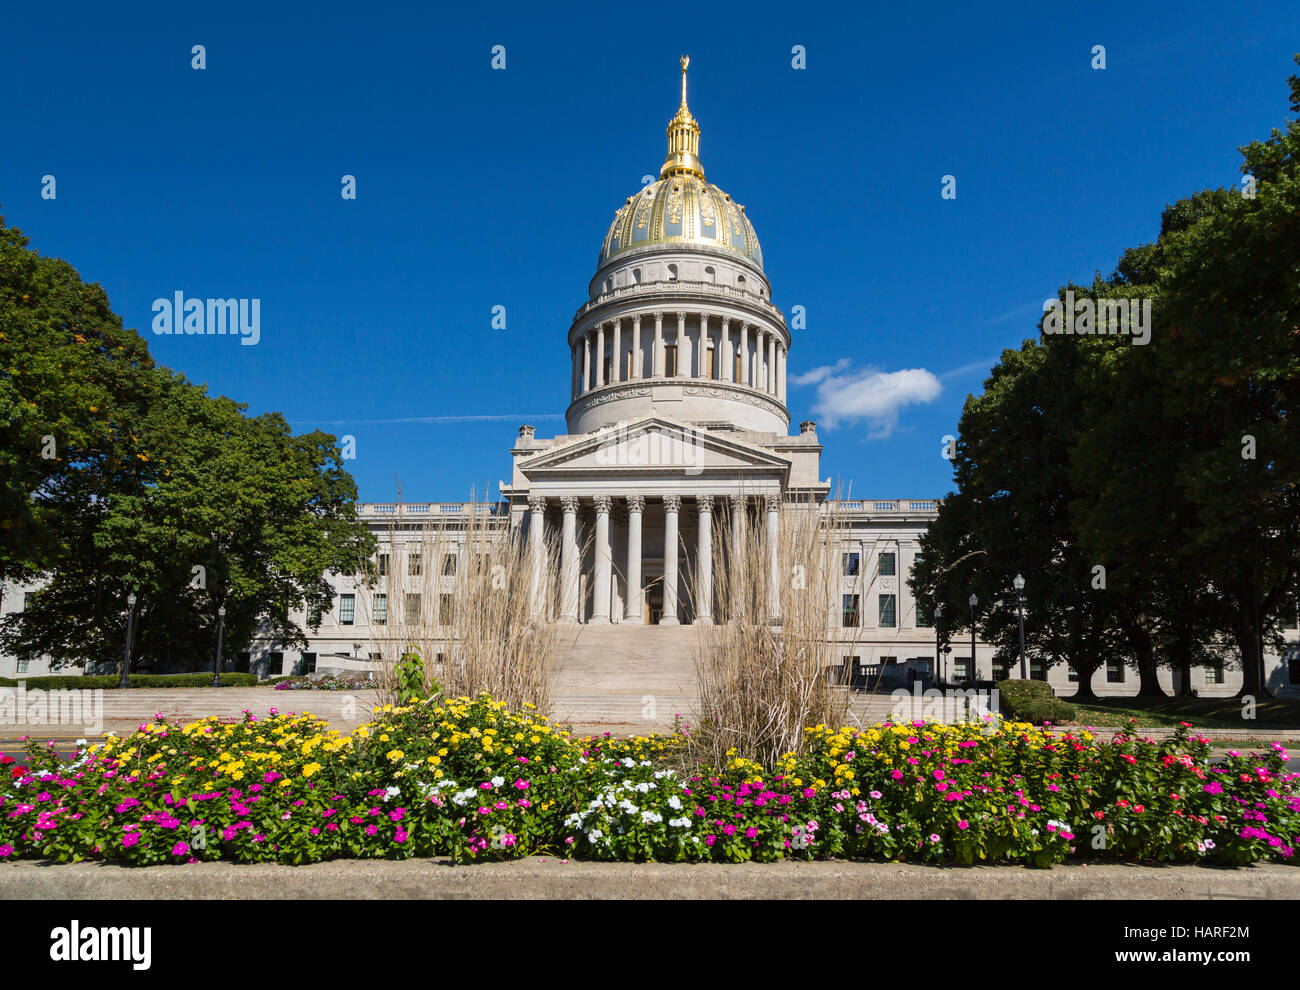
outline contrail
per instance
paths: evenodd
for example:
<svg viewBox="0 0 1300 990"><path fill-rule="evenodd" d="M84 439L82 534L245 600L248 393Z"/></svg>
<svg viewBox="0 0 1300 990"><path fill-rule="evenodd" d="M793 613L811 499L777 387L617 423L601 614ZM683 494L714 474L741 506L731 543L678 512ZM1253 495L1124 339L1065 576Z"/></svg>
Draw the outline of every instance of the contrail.
<svg viewBox="0 0 1300 990"><path fill-rule="evenodd" d="M312 423L324 425L375 425L398 424L428 424L511 420L524 421L539 419L564 419L563 414L552 413L538 414L529 414L456 415L412 417L384 419L349 419L335 420L301 419L299 423Z"/></svg>

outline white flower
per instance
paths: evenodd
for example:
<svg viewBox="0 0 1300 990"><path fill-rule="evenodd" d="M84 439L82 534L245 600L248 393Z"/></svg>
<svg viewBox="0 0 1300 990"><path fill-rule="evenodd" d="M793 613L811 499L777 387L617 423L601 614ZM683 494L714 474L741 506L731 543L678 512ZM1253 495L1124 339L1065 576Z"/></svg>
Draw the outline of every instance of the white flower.
<svg viewBox="0 0 1300 990"><path fill-rule="evenodd" d="M691 826L691 820L687 817L683 816L669 820L668 824L676 827L683 828Z"/></svg>
<svg viewBox="0 0 1300 990"><path fill-rule="evenodd" d="M661 815L652 811L642 811L641 816L643 820L649 823L658 823L664 821Z"/></svg>
<svg viewBox="0 0 1300 990"><path fill-rule="evenodd" d="M625 758L620 761L623 766L628 768L632 767L636 765L634 761L630 758Z"/></svg>
<svg viewBox="0 0 1300 990"><path fill-rule="evenodd" d="M593 843L593 844L603 837L603 833L599 830L594 828L588 835L589 842Z"/></svg>
<svg viewBox="0 0 1300 990"><path fill-rule="evenodd" d="M79 747L84 747L88 745L88 740L84 738L76 740L76 745Z"/></svg>
<svg viewBox="0 0 1300 990"><path fill-rule="evenodd" d="M491 780L493 787L501 787L505 782L504 778L500 776L494 776Z"/></svg>
<svg viewBox="0 0 1300 990"><path fill-rule="evenodd" d="M394 797L399 796L401 792L399 787L394 786L388 786L385 792L384 801L387 801Z"/></svg>
<svg viewBox="0 0 1300 990"><path fill-rule="evenodd" d="M669 798L667 803L670 808L674 810L680 810L683 805L680 800L676 795Z"/></svg>
<svg viewBox="0 0 1300 990"><path fill-rule="evenodd" d="M655 787L655 784L651 782L642 782L635 785L635 790L642 793L646 793L651 789Z"/></svg>

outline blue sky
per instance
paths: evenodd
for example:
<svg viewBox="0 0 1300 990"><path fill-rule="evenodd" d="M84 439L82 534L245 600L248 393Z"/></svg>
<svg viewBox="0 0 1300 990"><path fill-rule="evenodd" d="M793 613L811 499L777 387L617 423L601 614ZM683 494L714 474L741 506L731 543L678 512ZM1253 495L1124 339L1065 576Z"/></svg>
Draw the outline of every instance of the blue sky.
<svg viewBox="0 0 1300 990"><path fill-rule="evenodd" d="M221 4L20 5L8 9L0 210L42 253L62 257L106 288L115 310L147 337L156 359L257 410L280 409L295 427L356 436L354 471L363 500L442 500L496 493L518 425L529 421L544 436L562 431L570 378L565 336L616 208L663 162L666 124L677 108L678 55L691 54L690 97L708 177L745 205L759 235L777 306L804 305L809 326L793 336L790 376L839 367L822 382L790 387L791 421L832 416L821 472L866 497L934 497L953 487L940 443L1002 349L1033 335L1042 301L1065 282L1110 272L1122 249L1155 238L1162 206L1197 189L1239 182L1237 146L1265 135L1287 115L1285 80L1300 42L1300 7L1294 3L1092 3L1054 12L1043 5L630 5L346 5L320 1L308 4ZM174 294L261 299L261 340L253 347L228 337L154 336L152 302ZM922 368L939 379L937 396L910 388L921 376L872 378ZM357 177L357 200L340 198L342 175ZM1092 45L1106 45L1106 70L1091 69ZM205 45L207 69L191 69L191 46ZM957 177L957 199L940 198L943 175ZM491 329L492 307L506 306L507 330ZM492 46L506 46L506 70L491 69ZM45 174L55 175L57 199L40 197ZM791 68L793 46L804 45L807 69Z"/></svg>

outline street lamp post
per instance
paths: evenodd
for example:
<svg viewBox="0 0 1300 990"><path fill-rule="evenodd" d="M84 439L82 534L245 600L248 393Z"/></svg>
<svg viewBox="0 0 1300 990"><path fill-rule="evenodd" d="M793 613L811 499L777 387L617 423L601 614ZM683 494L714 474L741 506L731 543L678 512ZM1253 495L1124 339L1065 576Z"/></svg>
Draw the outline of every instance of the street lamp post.
<svg viewBox="0 0 1300 990"><path fill-rule="evenodd" d="M936 650L935 677L935 687L942 681L942 671L941 667L942 657L940 646L941 638L940 625L943 613L942 605L936 604L933 612L935 628Z"/></svg>
<svg viewBox="0 0 1300 990"><path fill-rule="evenodd" d="M971 611L971 652L970 683L973 687L977 680L976 650L975 645L976 636L975 621L975 610L978 603L978 598L973 592L969 599Z"/></svg>
<svg viewBox="0 0 1300 990"><path fill-rule="evenodd" d="M1022 575L1018 573L1013 580L1013 586L1016 592L1019 626L1020 674L1022 680L1027 679L1023 609L1023 593L1025 586L1025 581Z"/></svg>
<svg viewBox="0 0 1300 990"><path fill-rule="evenodd" d="M121 690L129 687L128 673L131 660L131 655L133 632L134 609L137 602L137 595L132 591L128 596L128 616L123 666L118 686Z"/></svg>
<svg viewBox="0 0 1300 990"><path fill-rule="evenodd" d="M224 618L226 610L223 604L218 610L218 631L216 652L214 662L214 675L212 685L214 687L219 687L219 676L222 671L222 659Z"/></svg>

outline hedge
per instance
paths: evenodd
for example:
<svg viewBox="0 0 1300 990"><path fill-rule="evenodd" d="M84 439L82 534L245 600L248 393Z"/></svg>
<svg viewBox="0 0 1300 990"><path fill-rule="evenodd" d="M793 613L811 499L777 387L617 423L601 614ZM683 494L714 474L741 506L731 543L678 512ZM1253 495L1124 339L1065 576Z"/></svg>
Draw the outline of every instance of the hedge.
<svg viewBox="0 0 1300 990"><path fill-rule="evenodd" d="M1049 721L1056 723L1072 720L1076 714L1075 707L1057 698L1048 682L1033 680L1010 679L996 683L1001 714L1008 719L1028 722L1039 725Z"/></svg>
<svg viewBox="0 0 1300 990"><path fill-rule="evenodd" d="M118 687L119 677L115 675L102 676L54 675L19 678L17 682L11 681L2 686L15 686L20 683L30 690L93 689L112 689ZM189 688L210 686L212 682L212 673L187 673L183 674L161 675L129 674L129 686L133 688ZM258 678L253 673L221 673L219 682L221 687L242 687L257 686Z"/></svg>

